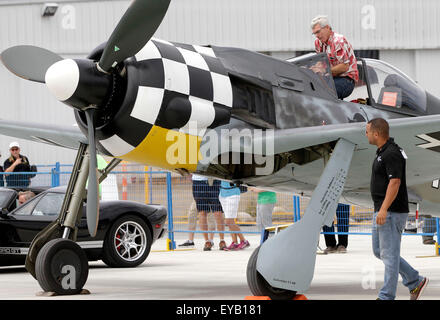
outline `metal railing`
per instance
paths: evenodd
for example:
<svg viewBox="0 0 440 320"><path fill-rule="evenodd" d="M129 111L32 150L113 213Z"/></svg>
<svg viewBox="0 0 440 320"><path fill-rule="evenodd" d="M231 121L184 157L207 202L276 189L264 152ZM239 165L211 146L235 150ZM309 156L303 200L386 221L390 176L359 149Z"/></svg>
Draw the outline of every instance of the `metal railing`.
<svg viewBox="0 0 440 320"><path fill-rule="evenodd" d="M192 181L190 176L182 176L165 171L161 171L138 165L122 163L116 167L105 181L100 186L101 199L130 200L147 204L159 204L165 206L168 211L168 218L166 227L168 231L168 249L172 250L176 248L175 233L211 234L220 233L224 235L237 234L261 234L262 230L258 229L256 219L257 193L249 191L240 194L237 216L234 220L240 231L234 231L228 230L225 220L216 220L212 213L207 215L208 226L207 230L201 230L196 220L200 220L200 213L193 198ZM334 229L327 229L321 233L332 235L371 235L373 212L372 208L363 208L355 206L346 206L345 218L337 219L335 214ZM276 193L277 201L272 214L272 225L277 226L296 222L300 220L309 202L308 198L286 193ZM73 165L56 163L52 165L37 165L38 172L34 172L35 177L31 178L30 187L53 187L67 185ZM408 218L407 228L403 235L434 236L439 234L439 218L421 217L415 221L414 215ZM30 173L0 173L0 178L6 175L21 175ZM219 222L223 221L224 225L218 226Z"/></svg>

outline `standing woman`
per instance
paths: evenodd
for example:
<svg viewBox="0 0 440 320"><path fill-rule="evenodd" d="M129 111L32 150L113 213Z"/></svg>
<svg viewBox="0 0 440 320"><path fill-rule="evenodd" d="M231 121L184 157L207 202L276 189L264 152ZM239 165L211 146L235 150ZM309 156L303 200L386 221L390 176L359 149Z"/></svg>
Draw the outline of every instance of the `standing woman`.
<svg viewBox="0 0 440 320"><path fill-rule="evenodd" d="M238 214L238 210L240 199L240 188L235 186L230 183L226 181L221 182L220 190L219 199L222 206L225 217L225 222L228 227L230 231L234 232L241 231L240 227L236 225L235 220ZM231 233L232 242L227 248L223 249L227 251L234 250L240 250L250 246L249 242L245 239L242 233ZM240 238L240 243L238 243L238 238Z"/></svg>

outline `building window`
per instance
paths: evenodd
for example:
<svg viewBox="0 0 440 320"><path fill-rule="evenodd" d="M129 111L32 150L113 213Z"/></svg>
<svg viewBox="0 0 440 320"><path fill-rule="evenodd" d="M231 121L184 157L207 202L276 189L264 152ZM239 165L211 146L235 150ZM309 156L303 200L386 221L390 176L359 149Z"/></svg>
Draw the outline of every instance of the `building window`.
<svg viewBox="0 0 440 320"><path fill-rule="evenodd" d="M379 59L379 50L354 50L354 51L356 58L366 58Z"/></svg>

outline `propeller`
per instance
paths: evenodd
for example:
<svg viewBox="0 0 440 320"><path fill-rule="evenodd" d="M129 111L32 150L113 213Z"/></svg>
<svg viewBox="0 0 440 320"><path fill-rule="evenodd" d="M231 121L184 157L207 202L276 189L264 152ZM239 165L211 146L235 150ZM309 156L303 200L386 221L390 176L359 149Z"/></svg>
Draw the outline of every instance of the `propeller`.
<svg viewBox="0 0 440 320"><path fill-rule="evenodd" d="M96 235L98 223L99 215L99 186L97 174L97 161L95 140L94 119L95 108L91 108L84 111L86 116L88 129L89 147L89 173L87 193L87 205L86 209L87 221L88 230L90 235Z"/></svg>
<svg viewBox="0 0 440 320"><path fill-rule="evenodd" d="M4 65L13 73L22 78L33 81L45 83L51 93L60 101L84 113L87 120L89 149L89 173L87 199L87 222L90 235L95 237L99 218L99 188L97 176L96 144L95 140L96 113L104 110L107 103L111 98L115 83L116 65L139 52L151 38L161 23L169 7L170 0L135 0L131 4L112 33L104 48L103 52L98 63L90 59L64 59L58 55L48 50L33 46L16 46L1 52L1 59Z"/></svg>
<svg viewBox="0 0 440 320"><path fill-rule="evenodd" d="M1 53L1 59L3 63L8 69L11 72L24 79L42 83L45 83L45 75L48 68L55 63L63 59L62 57L46 49L34 46L26 45L22 45L9 48Z"/></svg>
<svg viewBox="0 0 440 320"><path fill-rule="evenodd" d="M171 0L138 0L133 1L111 35L108 41L98 64L101 69L107 72L118 63L135 54L149 41L161 23L166 13Z"/></svg>

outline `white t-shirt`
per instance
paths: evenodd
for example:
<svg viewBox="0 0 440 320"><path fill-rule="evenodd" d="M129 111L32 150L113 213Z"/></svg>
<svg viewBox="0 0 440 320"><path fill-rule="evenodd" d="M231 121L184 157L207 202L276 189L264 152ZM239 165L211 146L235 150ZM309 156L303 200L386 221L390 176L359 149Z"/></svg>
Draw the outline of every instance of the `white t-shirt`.
<svg viewBox="0 0 440 320"><path fill-rule="evenodd" d="M192 180L195 181L207 181L208 179L209 178L200 175L194 174L192 176Z"/></svg>

